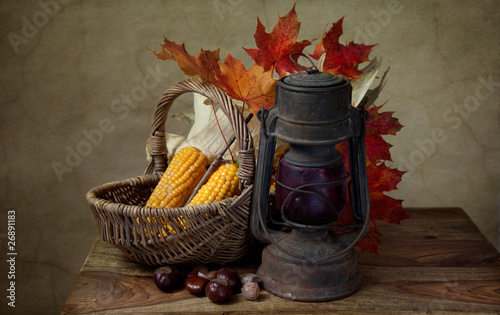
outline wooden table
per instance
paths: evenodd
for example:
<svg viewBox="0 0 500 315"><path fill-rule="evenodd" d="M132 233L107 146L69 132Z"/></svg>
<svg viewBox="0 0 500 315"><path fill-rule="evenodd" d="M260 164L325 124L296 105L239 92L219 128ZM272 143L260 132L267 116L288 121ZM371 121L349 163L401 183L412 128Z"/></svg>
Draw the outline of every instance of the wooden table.
<svg viewBox="0 0 500 315"><path fill-rule="evenodd" d="M358 253L360 269L364 277L364 283L360 290L351 297L331 302L313 303L297 302L282 299L263 291L257 301L246 301L239 293L225 304L214 304L204 297L193 296L183 289L170 293L163 293L156 288L152 278L154 268L142 266L129 260L121 251L98 239L95 243L78 276L63 308L62 314L85 314L89 313L124 314L178 313L251 314L287 313L292 314L319 314L332 313L367 314L464 313L500 313L500 255L484 237L463 210L458 208L427 208L423 209L406 209L411 217L400 225L379 223L379 228L383 235L380 256ZM240 272L256 271L257 262L248 259L232 265Z"/></svg>

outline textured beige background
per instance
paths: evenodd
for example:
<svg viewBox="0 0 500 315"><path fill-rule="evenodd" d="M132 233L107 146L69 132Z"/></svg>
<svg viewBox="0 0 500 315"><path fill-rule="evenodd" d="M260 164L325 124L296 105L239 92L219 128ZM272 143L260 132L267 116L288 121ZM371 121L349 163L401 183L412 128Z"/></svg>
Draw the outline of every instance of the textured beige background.
<svg viewBox="0 0 500 315"><path fill-rule="evenodd" d="M183 78L175 63L158 61L145 47L159 49L164 36L179 43L184 42L190 54L198 54L200 48L211 49L221 48L221 58L228 51L248 65L252 62L241 47L255 48L254 35L257 15L269 31L276 23L278 15L284 15L292 8L294 1L250 1L236 0L180 1L5 1L0 2L0 62L1 66L0 103L1 248L2 252L0 314L10 313L5 296L7 285L6 242L7 210L16 210L16 309L20 315L58 313L97 234L93 219L83 196L90 188L101 184L142 174L146 164L144 149L156 104L163 90ZM298 1L295 9L302 24L298 40L320 38L323 30L345 14L343 42L354 40L368 44L378 43L371 56L384 57L384 67L393 66L390 80L378 102L389 101L384 109L393 111L405 128L395 137L388 137L395 166L408 171L393 196L404 200L404 206L454 206L463 207L491 242L498 246L498 231L500 168L500 111L499 2L491 0L447 1ZM189 96L178 102L173 111L188 111L190 100ZM187 125L172 122L170 130L187 130ZM66 166L66 171L58 175L53 168L54 163Z"/></svg>

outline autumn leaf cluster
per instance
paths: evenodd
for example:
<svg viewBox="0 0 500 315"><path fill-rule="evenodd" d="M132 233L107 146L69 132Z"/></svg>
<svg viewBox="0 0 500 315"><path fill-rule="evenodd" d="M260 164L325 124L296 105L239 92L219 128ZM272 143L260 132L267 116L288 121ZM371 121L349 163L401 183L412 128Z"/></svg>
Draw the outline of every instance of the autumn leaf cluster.
<svg viewBox="0 0 500 315"><path fill-rule="evenodd" d="M312 44L314 40L297 41L301 23L298 21L295 6L284 16L280 17L272 30L268 33L258 17L256 30L254 36L257 48L243 48L253 61L253 65L247 70L241 60L237 60L227 51L225 60L220 59L219 50L201 50L198 56L190 55L183 44L178 44L165 38L161 51L153 52L160 60L174 60L186 76L193 77L218 87L235 100L240 100L254 114L263 107L268 109L274 105L275 88L277 81L276 76L281 77L301 71L300 67L289 58L291 54L304 53L304 49ZM379 112L382 106L367 108L368 116L365 141L367 154L367 167L371 208L369 233L357 246L366 251L377 254L381 235L377 228L376 222L397 223L407 218L400 201L387 196L385 192L396 189L397 183L401 181L402 172L386 166L385 161L391 161L389 150L390 146L381 135L393 135L402 128L392 112ZM310 57L316 60L322 59L322 71L343 77L349 80L356 80L363 72L359 68L359 64L370 61L369 56L375 45L356 44L352 41L345 45L339 40L343 32L342 17L329 28L325 30ZM342 223L350 223L349 211L342 211L341 218ZM340 145L338 149L345 155L345 145ZM299 55L294 55L293 59L297 62Z"/></svg>
<svg viewBox="0 0 500 315"><path fill-rule="evenodd" d="M208 82L220 88L233 98L244 102L254 114L263 106L268 109L274 105L274 91L277 80L272 75L276 73L280 77L301 71L301 68L290 59L290 55L296 53L303 53L304 48L312 44L310 40L297 41L301 23L298 19L294 6L290 12L284 16L279 18L271 32L267 33L266 29L259 19L257 19L257 26L254 36L257 48L243 48L254 61L251 69L246 69L241 60L236 59L227 51L225 60L220 60L219 50L207 50L201 49L198 56L191 56L186 50L184 44L177 44L165 38L160 52L152 52L161 60L176 60L179 67L187 76L199 78L203 82ZM328 30L324 32L322 39L315 47L314 52L311 57L318 60L324 54L323 71L337 75L341 75L349 79L356 79L362 72L357 69L360 63L369 61L368 57L374 45L355 44L354 41L345 46L338 41L343 32L342 27L343 17ZM292 58L297 61L297 55Z"/></svg>

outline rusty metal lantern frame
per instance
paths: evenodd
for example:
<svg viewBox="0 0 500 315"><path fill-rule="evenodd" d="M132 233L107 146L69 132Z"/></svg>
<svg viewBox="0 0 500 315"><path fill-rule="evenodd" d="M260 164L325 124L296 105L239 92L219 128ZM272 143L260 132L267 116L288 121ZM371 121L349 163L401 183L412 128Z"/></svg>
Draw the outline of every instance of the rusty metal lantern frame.
<svg viewBox="0 0 500 315"><path fill-rule="evenodd" d="M362 277L357 266L357 257L353 248L369 231L369 199L364 139L367 113L364 109L357 109L351 106L352 87L347 80L318 70L307 56L302 54L313 66L306 69L291 57L298 54L292 54L289 58L305 71L281 78L276 85L275 106L268 110L262 109L257 113L261 123L259 149L252 202L250 223L254 236L261 242L267 245L262 252L262 262L257 273L265 289L273 294L287 299L313 302L339 299L353 294L362 285ZM326 167L335 163L344 163L335 145L348 141L350 171L349 180L349 198L355 221L354 225L336 225L335 221L318 224L302 224L289 219L284 213L285 202L278 212L282 217L276 221L270 213L269 190L271 185L272 169L277 138L290 144L290 149L283 158L293 165L314 169ZM298 187L288 187L276 178L276 190L285 188L292 191L287 198L296 193L316 194L318 198L326 198L308 190L306 186L329 185L348 180L346 176L324 183L311 183ZM347 232L333 233L330 228L348 228ZM326 200L331 207L336 207Z"/></svg>

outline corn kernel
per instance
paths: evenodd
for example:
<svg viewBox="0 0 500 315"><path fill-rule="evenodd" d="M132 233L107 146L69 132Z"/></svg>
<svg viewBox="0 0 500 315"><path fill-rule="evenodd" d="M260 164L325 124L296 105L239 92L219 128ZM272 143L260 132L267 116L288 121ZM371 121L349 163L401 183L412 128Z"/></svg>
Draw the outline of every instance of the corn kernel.
<svg viewBox="0 0 500 315"><path fill-rule="evenodd" d="M194 188L204 175L208 160L201 151L194 147L187 147L182 149L176 154L175 154L163 175L147 202L145 206L156 207L166 207L170 208L183 206L186 202ZM192 166L197 165L196 168Z"/></svg>
<svg viewBox="0 0 500 315"><path fill-rule="evenodd" d="M237 165L234 163L224 163L219 166L216 171L212 174L207 183L202 186L189 205L196 205L208 203L215 201L219 201L230 197L234 195L240 195L239 184L239 179L237 175L238 169Z"/></svg>

